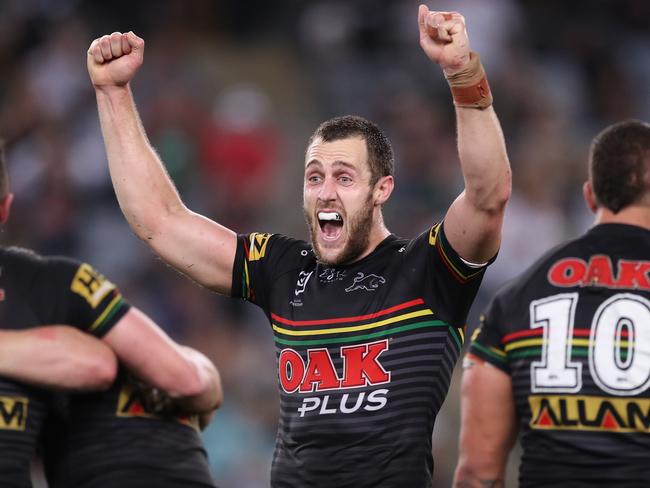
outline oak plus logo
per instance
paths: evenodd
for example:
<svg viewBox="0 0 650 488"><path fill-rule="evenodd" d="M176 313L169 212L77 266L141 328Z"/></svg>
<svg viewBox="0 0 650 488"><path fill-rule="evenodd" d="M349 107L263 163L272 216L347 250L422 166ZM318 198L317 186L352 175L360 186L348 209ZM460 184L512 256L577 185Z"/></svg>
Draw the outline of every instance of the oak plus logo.
<svg viewBox="0 0 650 488"><path fill-rule="evenodd" d="M279 356L279 378L282 389L288 394L297 393L303 394L329 392L371 386L377 386L390 383L391 373L384 368L379 360L382 353L388 349L388 340L383 340L378 342L341 347L338 353L343 362L341 376L336 369L329 351L325 348L309 349L306 353L306 360L296 351L290 348L282 350ZM368 411L380 410L386 405L388 389L384 388L368 392L344 393L339 401L331 401L330 395L305 397L298 411L302 418L308 412L314 412L320 415L339 413L348 414L362 409Z"/></svg>
<svg viewBox="0 0 650 488"><path fill-rule="evenodd" d="M355 277L352 285L345 289L346 292L352 292L358 290L363 290L373 292L382 285L386 283L386 279L383 277L378 275L372 274L365 275L365 274L359 271Z"/></svg>
<svg viewBox="0 0 650 488"><path fill-rule="evenodd" d="M553 285L558 287L595 286L613 289L638 289L650 291L650 261L640 261L619 259L616 266L608 255L595 255L590 257L588 261L579 258L571 257L562 259L554 263L548 273L548 281Z"/></svg>

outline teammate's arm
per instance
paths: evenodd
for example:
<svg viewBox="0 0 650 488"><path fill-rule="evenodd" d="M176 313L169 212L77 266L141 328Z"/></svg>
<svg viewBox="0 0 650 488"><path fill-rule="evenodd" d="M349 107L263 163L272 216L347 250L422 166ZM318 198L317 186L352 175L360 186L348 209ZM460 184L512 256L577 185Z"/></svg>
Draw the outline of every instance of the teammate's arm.
<svg viewBox="0 0 650 488"><path fill-rule="evenodd" d="M223 396L219 373L211 361L196 350L178 345L148 317L133 306L110 330L103 339L113 350L122 364L128 368L134 375L148 384L163 391L178 403L180 407L192 413L211 412L220 406Z"/></svg>
<svg viewBox="0 0 650 488"><path fill-rule="evenodd" d="M165 261L200 284L222 293L229 293L232 279L232 268L236 247L236 233L188 209L183 203L161 161L147 139L134 102L129 83L143 62L144 41L133 33L124 34L116 33L96 39L90 46L87 56L88 71L95 89L100 121L112 180L120 206L134 233L147 244Z"/></svg>
<svg viewBox="0 0 650 488"><path fill-rule="evenodd" d="M517 429L510 375L469 353L464 363L461 393L461 425L458 464L455 473L454 488L469 488L504 487L505 469L509 452L515 442Z"/></svg>
<svg viewBox="0 0 650 488"><path fill-rule="evenodd" d="M73 327L61 325L52 325L19 330L0 330L0 376L36 386L55 389L78 390L103 390L109 388L116 376L117 360L111 349L99 340Z"/></svg>
<svg viewBox="0 0 650 488"><path fill-rule="evenodd" d="M476 263L486 262L496 254L500 244L501 229L505 207L511 193L511 173L502 132L498 119L491 105L484 108L472 108L460 106L456 102L456 113L459 157L465 185L465 189L449 208L444 223L445 234L454 250L465 260ZM471 53L463 16L457 13L430 12L426 6L421 5L418 14L420 45L429 58L440 65L448 79L461 77L472 71L471 66L478 66Z"/></svg>

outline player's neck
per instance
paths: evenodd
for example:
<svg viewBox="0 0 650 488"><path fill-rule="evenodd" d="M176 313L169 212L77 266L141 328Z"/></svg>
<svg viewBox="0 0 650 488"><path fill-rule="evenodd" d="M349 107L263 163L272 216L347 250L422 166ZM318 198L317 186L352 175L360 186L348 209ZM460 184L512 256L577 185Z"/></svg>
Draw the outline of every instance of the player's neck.
<svg viewBox="0 0 650 488"><path fill-rule="evenodd" d="M354 262L361 260L373 252L384 240L384 239L390 235L390 231L386 227L383 222L383 219L379 222L375 222L370 232L368 243L366 249Z"/></svg>
<svg viewBox="0 0 650 488"><path fill-rule="evenodd" d="M602 224L613 223L633 225L650 230L650 207L639 205L631 205L616 213L615 213L605 208L599 208L596 213L595 225Z"/></svg>

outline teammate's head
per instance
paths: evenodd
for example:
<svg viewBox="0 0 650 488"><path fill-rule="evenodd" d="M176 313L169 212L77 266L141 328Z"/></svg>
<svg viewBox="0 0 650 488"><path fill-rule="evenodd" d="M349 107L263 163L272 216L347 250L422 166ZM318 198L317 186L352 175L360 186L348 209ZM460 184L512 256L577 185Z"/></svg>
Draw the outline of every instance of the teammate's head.
<svg viewBox="0 0 650 488"><path fill-rule="evenodd" d="M363 256L378 243L383 225L380 206L389 198L393 188L393 153L388 139L376 125L360 117L344 116L329 120L320 125L311 137L306 152L304 190L304 212L310 232L314 251L321 262L328 264L341 264L353 262Z"/></svg>
<svg viewBox="0 0 650 488"><path fill-rule="evenodd" d="M9 181L7 168L5 154L5 148L4 141L0 140L0 223L5 223L9 216L11 204L13 197L9 189Z"/></svg>
<svg viewBox="0 0 650 488"><path fill-rule="evenodd" d="M630 205L650 206L650 124L635 120L628 120L610 126L597 135L592 142L589 161L589 181L584 193L592 192L592 202L589 202L590 196L586 195L591 207L604 208L616 214Z"/></svg>

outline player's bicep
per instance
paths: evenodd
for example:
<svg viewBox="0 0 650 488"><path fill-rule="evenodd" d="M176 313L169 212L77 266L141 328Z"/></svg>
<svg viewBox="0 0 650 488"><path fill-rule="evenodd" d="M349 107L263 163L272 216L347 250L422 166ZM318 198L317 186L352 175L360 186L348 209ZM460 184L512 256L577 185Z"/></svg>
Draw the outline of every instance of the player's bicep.
<svg viewBox="0 0 650 488"><path fill-rule="evenodd" d="M457 197L448 210L444 220L444 230L448 241L454 250L465 260L474 263L485 263L495 256L499 248L501 240L501 232L505 207L499 210L489 211L480 210L470 203L464 192Z"/></svg>
<svg viewBox="0 0 650 488"><path fill-rule="evenodd" d="M233 264L236 250L237 236L233 231L203 216L184 207L179 210L170 214L163 220L159 224L151 234L145 237L147 243L161 258L179 271L205 287L224 294L229 294L231 289Z"/></svg>
<svg viewBox="0 0 650 488"><path fill-rule="evenodd" d="M457 478L469 480L475 479L492 480L503 479L508 454L516 438L517 426L512 390L511 378L508 374L477 357L470 354L465 358L461 392L461 423L459 455L459 465L457 471Z"/></svg>

